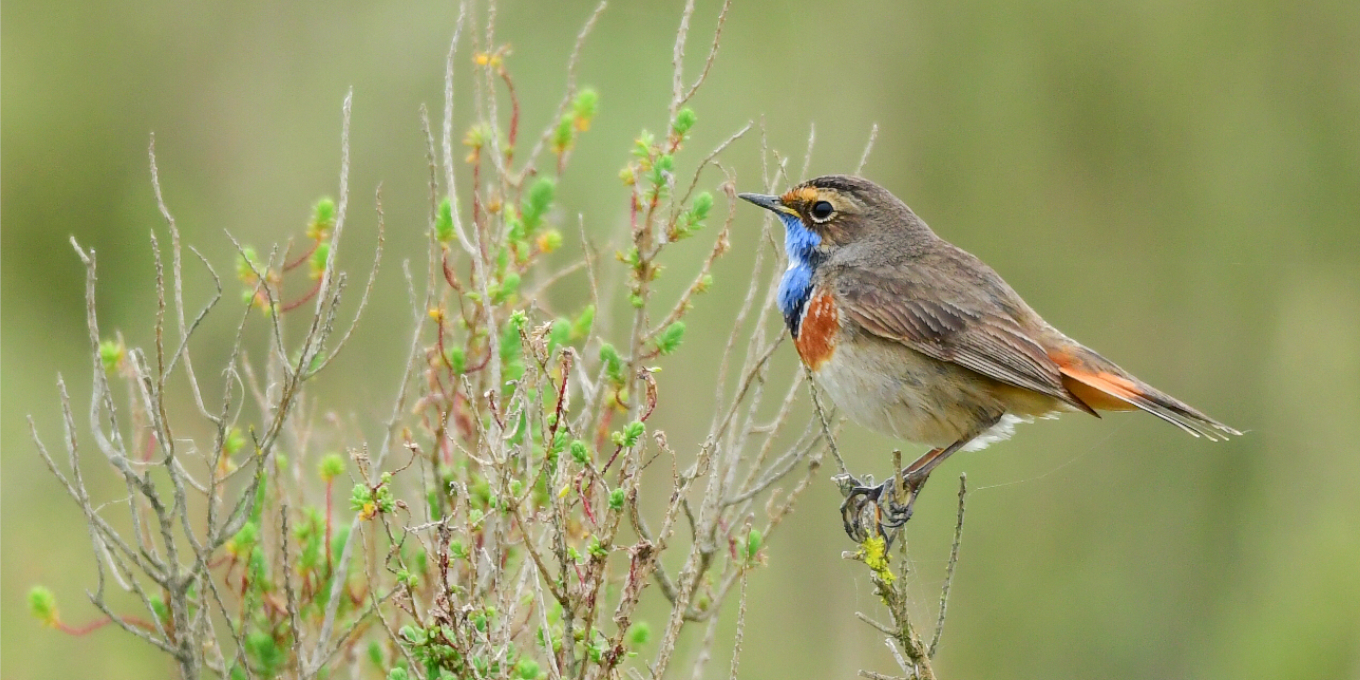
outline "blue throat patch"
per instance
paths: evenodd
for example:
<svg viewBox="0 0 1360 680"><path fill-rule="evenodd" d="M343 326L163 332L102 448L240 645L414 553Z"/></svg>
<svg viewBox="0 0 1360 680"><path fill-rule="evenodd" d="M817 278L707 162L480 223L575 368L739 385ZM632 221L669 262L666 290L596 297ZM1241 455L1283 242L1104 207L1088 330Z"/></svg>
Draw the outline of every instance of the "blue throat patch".
<svg viewBox="0 0 1360 680"><path fill-rule="evenodd" d="M778 292L778 303L787 325L793 337L797 337L802 314L811 292L813 273L825 257L817 248L821 239L817 234L806 228L798 216L779 214L786 231L786 253L789 260L789 267L782 277Z"/></svg>

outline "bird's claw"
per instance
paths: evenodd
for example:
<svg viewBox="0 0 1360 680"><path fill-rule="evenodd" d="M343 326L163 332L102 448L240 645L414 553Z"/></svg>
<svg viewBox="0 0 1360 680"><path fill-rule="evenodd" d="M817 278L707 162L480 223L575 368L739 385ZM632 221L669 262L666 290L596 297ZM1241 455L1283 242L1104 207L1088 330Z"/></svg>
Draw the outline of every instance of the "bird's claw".
<svg viewBox="0 0 1360 680"><path fill-rule="evenodd" d="M872 531L884 539L885 543L890 547L898 529L905 525L912 515L915 498L920 489L924 479L904 478L902 491L908 496L905 503L898 502L900 497L895 488L896 478L891 478L879 485L873 486L871 477L866 484L862 484L849 475L837 475L833 480L840 486L845 499L840 509L845 530L850 539L860 544L870 536L865 515L872 511Z"/></svg>

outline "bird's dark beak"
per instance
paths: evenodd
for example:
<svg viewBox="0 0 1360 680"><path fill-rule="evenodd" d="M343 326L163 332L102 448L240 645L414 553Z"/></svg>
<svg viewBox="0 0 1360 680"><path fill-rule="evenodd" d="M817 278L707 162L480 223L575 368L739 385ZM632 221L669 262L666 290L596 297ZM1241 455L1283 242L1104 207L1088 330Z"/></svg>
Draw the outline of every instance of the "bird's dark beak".
<svg viewBox="0 0 1360 680"><path fill-rule="evenodd" d="M779 214L785 214L796 215L795 211L785 206L780 197L776 196L751 193L739 193L738 197L753 204Z"/></svg>

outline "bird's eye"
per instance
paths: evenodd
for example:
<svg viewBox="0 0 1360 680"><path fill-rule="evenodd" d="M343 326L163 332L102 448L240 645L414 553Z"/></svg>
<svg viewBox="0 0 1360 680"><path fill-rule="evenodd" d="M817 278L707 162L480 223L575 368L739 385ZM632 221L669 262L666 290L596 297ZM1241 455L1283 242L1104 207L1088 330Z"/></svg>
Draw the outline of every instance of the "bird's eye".
<svg viewBox="0 0 1360 680"><path fill-rule="evenodd" d="M814 203L810 210L810 215L816 222L824 222L830 218L834 211L832 204L827 201L822 200Z"/></svg>

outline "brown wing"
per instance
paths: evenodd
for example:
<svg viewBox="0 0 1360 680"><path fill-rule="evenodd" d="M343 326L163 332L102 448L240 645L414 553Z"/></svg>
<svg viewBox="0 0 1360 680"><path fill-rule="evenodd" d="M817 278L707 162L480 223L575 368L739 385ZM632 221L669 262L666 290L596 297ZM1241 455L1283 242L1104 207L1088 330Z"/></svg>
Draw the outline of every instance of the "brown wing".
<svg viewBox="0 0 1360 680"><path fill-rule="evenodd" d="M1095 411L1069 392L1063 383L1060 367L1050 358L1047 350L1027 333L998 300L1002 296L1015 296L1008 288L971 290L966 294L952 294L942 286L932 286L929 280L904 280L887 272L862 269L858 271L843 271L836 277L838 293L847 316L873 335L903 343L912 349L933 358L954 363L1001 382L1048 395L1095 415Z"/></svg>

